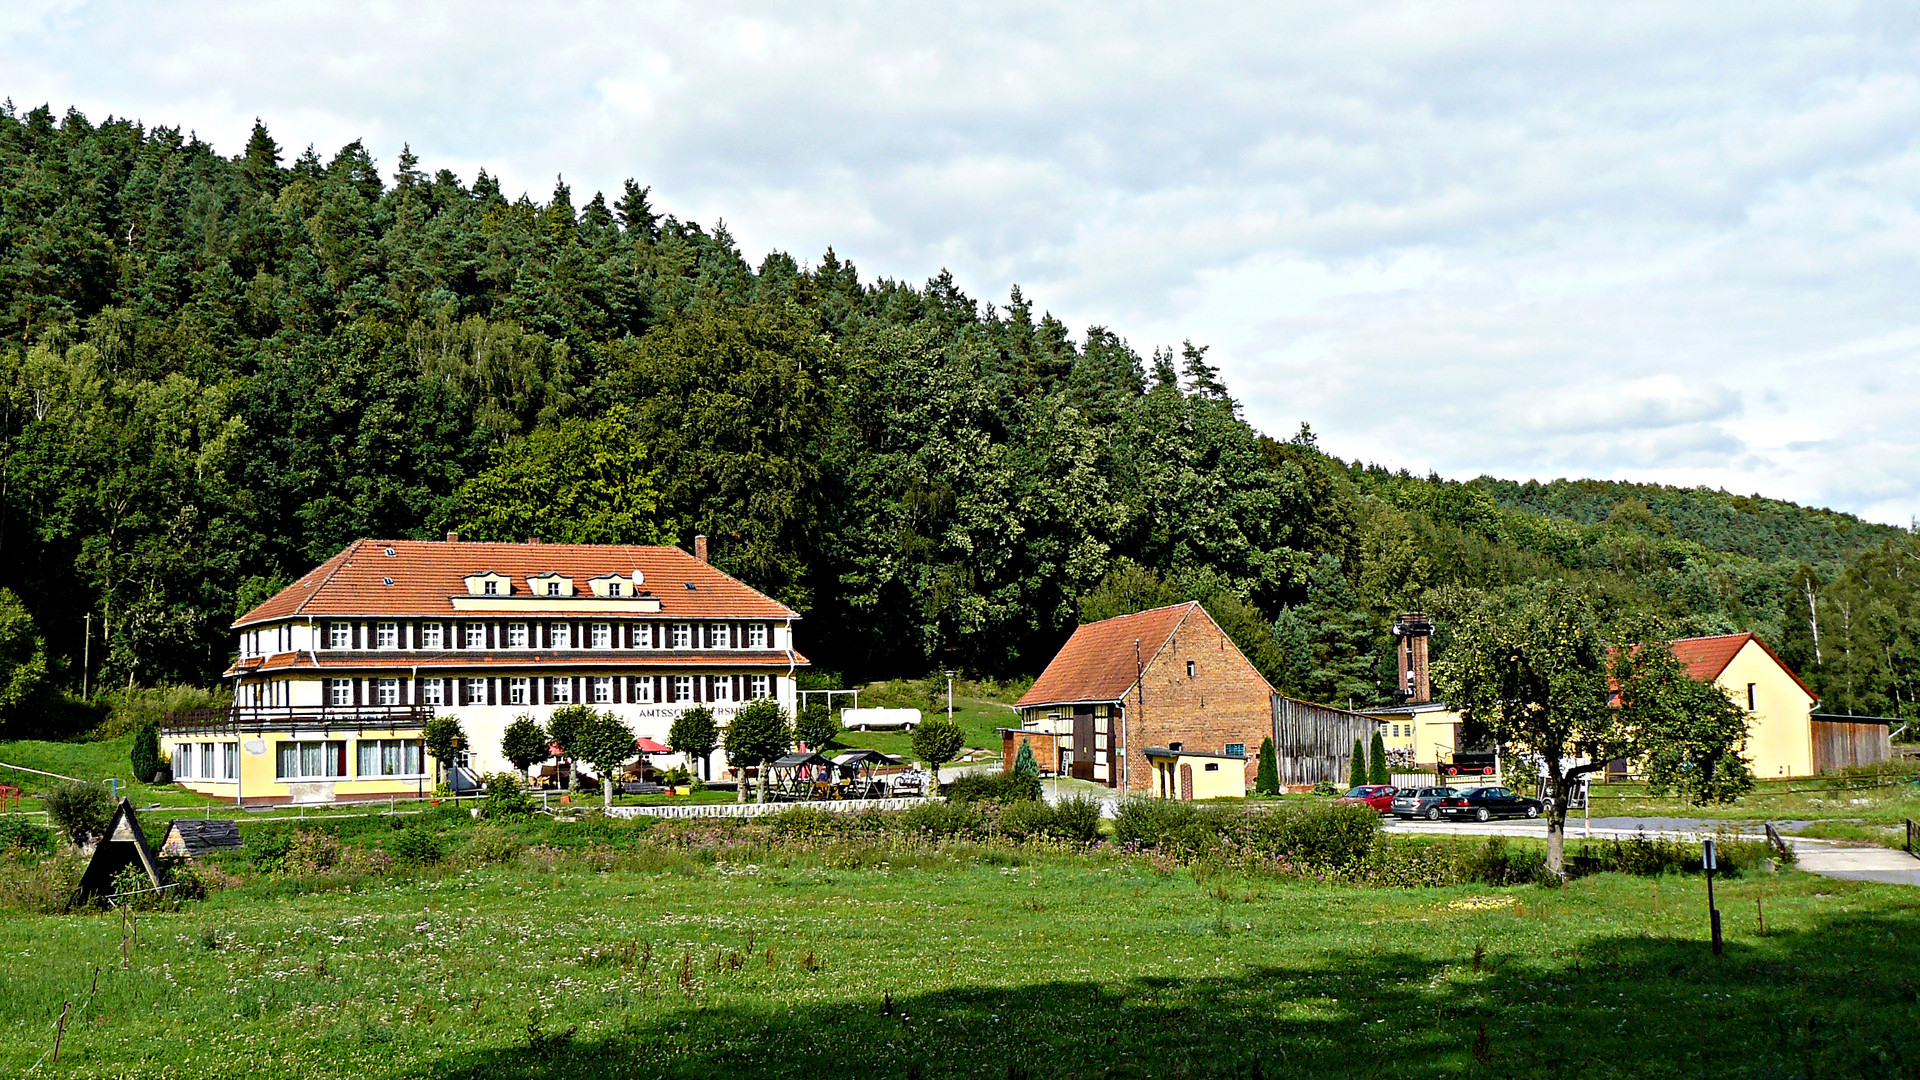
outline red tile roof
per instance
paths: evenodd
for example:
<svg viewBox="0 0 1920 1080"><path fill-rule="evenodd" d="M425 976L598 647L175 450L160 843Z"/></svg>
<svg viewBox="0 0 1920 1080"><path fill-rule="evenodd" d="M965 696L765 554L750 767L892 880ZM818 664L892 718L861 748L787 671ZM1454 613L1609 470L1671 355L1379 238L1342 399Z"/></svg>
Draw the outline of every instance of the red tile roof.
<svg viewBox="0 0 1920 1080"><path fill-rule="evenodd" d="M1189 614L1199 607L1197 600L1122 616L1079 626L1026 694L1016 704L1016 708L1082 702L1108 702L1120 700L1138 679L1141 668L1154 657Z"/></svg>
<svg viewBox="0 0 1920 1080"><path fill-rule="evenodd" d="M1757 645L1813 699L1818 698L1806 685L1760 638L1750 633L1678 639L1670 643L1676 657L1692 678L1709 681L1716 680L1741 650L1750 641Z"/></svg>
<svg viewBox="0 0 1920 1080"><path fill-rule="evenodd" d="M627 576L637 569L644 575L643 587L661 601L661 617L797 619L794 611L677 548L668 546L580 545L362 539L354 543L233 623L234 629L297 616L451 616L455 612L449 597L467 595L465 577L493 570L510 577L514 596L528 597L526 579L553 571L573 578L577 590L586 591L588 579L610 574ZM551 610L512 612L513 617L585 617L561 600Z"/></svg>

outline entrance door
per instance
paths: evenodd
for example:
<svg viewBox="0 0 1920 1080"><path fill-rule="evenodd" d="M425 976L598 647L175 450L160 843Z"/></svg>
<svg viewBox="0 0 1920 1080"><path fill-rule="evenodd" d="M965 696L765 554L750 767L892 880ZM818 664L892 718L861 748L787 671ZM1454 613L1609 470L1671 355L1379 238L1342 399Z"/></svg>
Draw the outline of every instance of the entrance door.
<svg viewBox="0 0 1920 1080"><path fill-rule="evenodd" d="M1183 763L1179 766L1180 786L1180 799L1184 801L1191 801L1193 797L1192 765L1187 763Z"/></svg>
<svg viewBox="0 0 1920 1080"><path fill-rule="evenodd" d="M1095 737L1094 718L1091 711L1075 713L1073 717L1073 758L1071 774L1074 778L1093 780L1095 752Z"/></svg>

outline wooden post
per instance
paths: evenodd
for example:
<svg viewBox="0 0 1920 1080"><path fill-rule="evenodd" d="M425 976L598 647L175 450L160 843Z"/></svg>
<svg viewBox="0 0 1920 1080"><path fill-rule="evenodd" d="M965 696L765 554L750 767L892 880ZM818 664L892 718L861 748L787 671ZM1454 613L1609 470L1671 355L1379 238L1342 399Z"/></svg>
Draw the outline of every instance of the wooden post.
<svg viewBox="0 0 1920 1080"><path fill-rule="evenodd" d="M1713 892L1713 877L1717 864L1713 840L1705 840L1703 844L1703 852L1702 859L1707 881L1707 895L1709 907L1712 950L1715 955L1721 955L1723 950L1722 934L1720 914L1715 906Z"/></svg>

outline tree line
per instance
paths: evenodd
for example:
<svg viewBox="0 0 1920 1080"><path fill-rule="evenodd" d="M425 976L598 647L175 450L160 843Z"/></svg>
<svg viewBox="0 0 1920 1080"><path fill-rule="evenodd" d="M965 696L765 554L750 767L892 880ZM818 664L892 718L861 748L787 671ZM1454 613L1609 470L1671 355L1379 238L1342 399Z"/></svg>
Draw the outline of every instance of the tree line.
<svg viewBox="0 0 1920 1080"><path fill-rule="evenodd" d="M718 566L801 611L803 651L847 680L954 667L987 674L1036 672L1078 621L1197 597L1278 687L1332 705L1382 700L1394 688L1388 621L1394 611L1549 581L1578 582L1617 612L1656 616L1677 634L1754 628L1794 656L1834 708L1907 710L1910 611L1902 563L1917 551L1907 533L1778 502L1669 488L1450 482L1336 459L1305 428L1280 438L1251 427L1201 344L1139 349L1104 327L1076 333L1013 287L1003 303L967 297L945 273L920 285L865 274L830 249L810 265L776 251L751 264L726 230L662 213L638 181L581 199L562 179L543 201L509 194L483 170L469 182L403 151L384 174L364 144L288 154L261 123L233 157L177 129L0 107L0 711L17 727L55 728L81 689L216 680L232 649L230 621L356 537L434 537L452 528L473 539L682 543L706 533Z"/></svg>

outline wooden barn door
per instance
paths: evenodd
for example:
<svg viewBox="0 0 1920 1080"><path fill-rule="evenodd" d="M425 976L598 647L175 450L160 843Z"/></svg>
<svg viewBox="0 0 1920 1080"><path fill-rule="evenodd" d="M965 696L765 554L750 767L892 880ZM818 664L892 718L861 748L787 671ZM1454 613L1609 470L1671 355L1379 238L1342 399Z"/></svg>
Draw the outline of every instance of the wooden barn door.
<svg viewBox="0 0 1920 1080"><path fill-rule="evenodd" d="M1083 712L1076 712L1073 717L1073 754L1071 774L1074 778L1093 780L1095 753L1095 735L1094 718L1090 710Z"/></svg>

